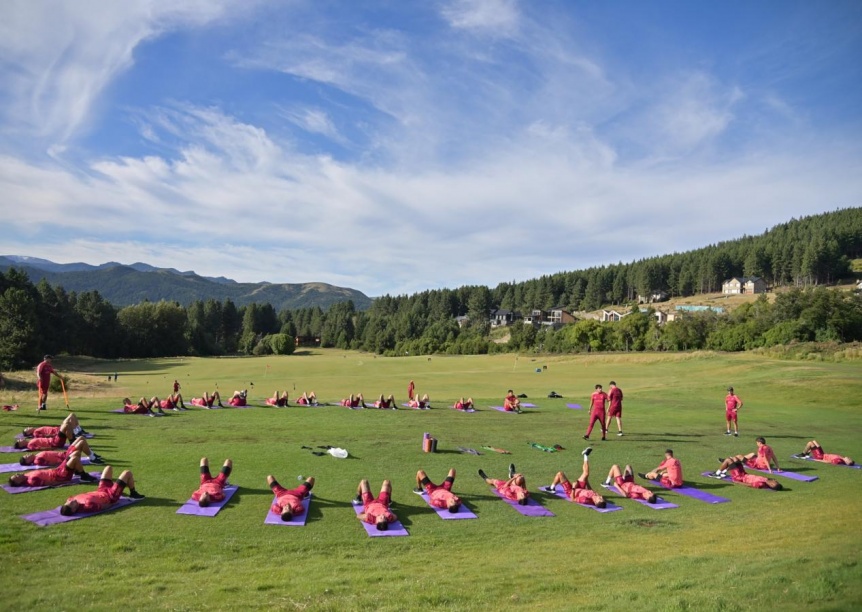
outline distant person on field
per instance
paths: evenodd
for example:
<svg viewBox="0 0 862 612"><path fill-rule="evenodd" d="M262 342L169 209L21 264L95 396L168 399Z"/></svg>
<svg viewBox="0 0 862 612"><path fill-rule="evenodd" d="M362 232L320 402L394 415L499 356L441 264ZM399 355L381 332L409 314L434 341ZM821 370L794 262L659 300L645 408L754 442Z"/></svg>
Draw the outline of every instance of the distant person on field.
<svg viewBox="0 0 862 612"><path fill-rule="evenodd" d="M841 464L851 466L856 464L850 457L833 454L824 453L823 449L815 439L806 444L805 449L802 454L803 457L810 457L817 461L839 465Z"/></svg>
<svg viewBox="0 0 862 612"><path fill-rule="evenodd" d="M618 431L617 436L623 436L622 420L622 409L623 393L621 389L616 385L615 381L611 381L608 393L609 405L608 410L608 414L605 425L605 430L609 432L612 418L616 418L616 422L618 427Z"/></svg>
<svg viewBox="0 0 862 612"><path fill-rule="evenodd" d="M619 491L628 498L633 499L642 499L650 503L655 503L657 499L656 495L648 489L634 482L634 473L631 465L627 465L621 472L619 465L614 464L611 468L604 485L609 486L613 483Z"/></svg>
<svg viewBox="0 0 862 612"><path fill-rule="evenodd" d="M780 471L780 469L777 458L772 448L766 444L765 438L757 436L756 441L757 448L756 452L742 455L742 459L747 467L772 473L774 467L775 471Z"/></svg>
<svg viewBox="0 0 862 612"><path fill-rule="evenodd" d="M200 486L192 495L192 500L197 501L200 507L207 507L212 503L224 500L224 489L232 470L232 460L226 459L220 472L217 477L213 478L210 472L208 459L204 456L200 462Z"/></svg>
<svg viewBox="0 0 862 612"><path fill-rule="evenodd" d="M380 409L397 409L394 397L391 393L385 399L383 394L380 394L379 399L375 402L375 406Z"/></svg>
<svg viewBox="0 0 862 612"><path fill-rule="evenodd" d="M665 459L659 466L652 471L639 476L645 479L650 480L659 480L666 488L678 488L683 486L683 475L680 461L674 457L673 449L667 449L665 452Z"/></svg>
<svg viewBox="0 0 862 612"><path fill-rule="evenodd" d="M54 449L61 449L65 447L67 441L75 440L76 435L70 421L66 419L57 430L57 433L51 436L16 439L14 443L14 448L32 450L36 451Z"/></svg>
<svg viewBox="0 0 862 612"><path fill-rule="evenodd" d="M460 509L461 501L459 497L451 492L452 486L455 480L456 472L454 468L450 469L446 478L441 485L437 485L430 481L425 471L420 469L417 473L416 477L417 485L416 491L419 492L425 491L428 495L430 504L434 507L442 509L448 509L450 513L455 513Z"/></svg>
<svg viewBox="0 0 862 612"><path fill-rule="evenodd" d="M729 476L733 482L745 485L754 488L770 488L776 490L782 490L782 485L776 480L760 476L749 474L745 471L743 464L737 457L729 457L726 459L722 460L719 469L715 471L715 476L721 478Z"/></svg>
<svg viewBox="0 0 862 612"><path fill-rule="evenodd" d="M524 476L516 472L514 464L510 464L509 469L509 478L506 480L490 479L482 469L478 469L478 474L486 483L494 488L505 499L516 502L520 505L526 505L528 502L529 494Z"/></svg>
<svg viewBox="0 0 862 612"><path fill-rule="evenodd" d="M178 394L180 390L181 386L181 385L176 378L173 383L173 394Z"/></svg>
<svg viewBox="0 0 862 612"><path fill-rule="evenodd" d="M410 380L408 385L407 392L408 400L412 400L414 397L415 386L413 380Z"/></svg>
<svg viewBox="0 0 862 612"><path fill-rule="evenodd" d="M70 497L60 508L61 515L70 516L78 513L95 512L106 509L119 501L125 487L129 486L129 497L141 500L144 496L137 492L133 475L131 471L125 470L115 483L112 479L112 466L106 466L101 475L98 488L95 492L84 493Z"/></svg>
<svg viewBox="0 0 862 612"><path fill-rule="evenodd" d="M42 411L47 410L47 401L49 390L51 375L60 377L59 373L53 368L52 363L53 356L44 354L43 361L38 364L36 368L38 397L38 411Z"/></svg>
<svg viewBox="0 0 862 612"><path fill-rule="evenodd" d="M513 390L509 389L503 403L503 407L505 411L510 411L521 412L521 403L519 398L515 395Z"/></svg>
<svg viewBox="0 0 862 612"><path fill-rule="evenodd" d="M221 401L219 392L216 390L210 395L207 391L202 398L192 398L191 405L200 407L211 408L216 401L219 407L224 407Z"/></svg>
<svg viewBox="0 0 862 612"><path fill-rule="evenodd" d="M289 397L287 391L280 392L276 390L274 393L273 397L267 399L266 401L267 405L282 407L289 405Z"/></svg>
<svg viewBox="0 0 862 612"><path fill-rule="evenodd" d="M293 489L286 489L280 485L272 475L267 475L267 484L275 495L275 499L271 506L271 511L281 517L282 521L290 521L293 517L301 515L305 510L302 500L308 497L315 481L314 477L308 477L300 486Z"/></svg>
<svg viewBox="0 0 862 612"><path fill-rule="evenodd" d="M398 520L395 514L391 512L390 508L391 504L391 483L388 479L383 481L379 495L376 498L371 495L369 481L363 478L359 484L357 492L357 501L363 505L363 511L356 516L360 521L377 526L377 530L386 531L390 523L394 523Z"/></svg>
<svg viewBox="0 0 862 612"><path fill-rule="evenodd" d="M598 422L602 431L602 440L606 440L606 407L609 400L608 395L603 390L602 385L597 384L590 400L591 404L590 422L583 439L589 440L591 433L596 422Z"/></svg>
<svg viewBox="0 0 862 612"><path fill-rule="evenodd" d="M738 410L743 406L743 402L735 393L733 387L728 387L728 392L725 399L726 432L725 435L731 435L731 424L733 427L733 435L738 437Z"/></svg>
<svg viewBox="0 0 862 612"><path fill-rule="evenodd" d="M430 399L427 393L420 397L418 393L414 393L414 398L408 401L408 407L416 409L422 409L430 407Z"/></svg>
<svg viewBox="0 0 862 612"><path fill-rule="evenodd" d="M455 402L454 409L459 410L469 410L474 408L474 402L472 397L468 397L465 401L465 397L461 397L458 402Z"/></svg>
<svg viewBox="0 0 862 612"><path fill-rule="evenodd" d="M561 471L556 474L552 483L547 489L553 492L558 484L562 485L565 495L572 501L580 504L593 505L599 508L605 508L607 503L604 497L593 490L589 482L590 467L588 457L592 450L588 447L582 451L583 460L582 473L575 483L571 483L564 473Z"/></svg>
<svg viewBox="0 0 862 612"><path fill-rule="evenodd" d="M135 405L128 397L123 399L123 410L125 413L144 414L155 416L154 407L159 413L164 414L164 411L161 406L161 402L158 397L155 396L149 400L142 396Z"/></svg>
<svg viewBox="0 0 862 612"><path fill-rule="evenodd" d="M229 405L236 407L247 406L247 396L248 392L246 388L242 390L236 390L228 401Z"/></svg>
<svg viewBox="0 0 862 612"><path fill-rule="evenodd" d="M299 405L318 405L317 397L314 391L310 392L303 392L302 395L295 401Z"/></svg>
<svg viewBox="0 0 862 612"><path fill-rule="evenodd" d="M363 395L360 393L352 394L347 398L342 399L340 403L342 407L343 406L351 408L356 408L360 407L365 408L367 407L364 401Z"/></svg>
<svg viewBox="0 0 862 612"><path fill-rule="evenodd" d="M75 448L58 467L50 469L33 470L24 474L15 474L9 478L9 485L16 487L47 487L62 483L69 482L76 474L83 482L93 482L97 480L84 471L81 461L81 452Z"/></svg>
<svg viewBox="0 0 862 612"><path fill-rule="evenodd" d="M23 429L22 434L25 438L42 437L54 437L62 431L71 431L74 436L80 436L86 434L77 418L75 413L69 413L62 422L60 426L52 426L28 427Z"/></svg>
<svg viewBox="0 0 862 612"><path fill-rule="evenodd" d="M179 411L180 410L186 410L182 395L176 392L159 402L162 409L167 410Z"/></svg>

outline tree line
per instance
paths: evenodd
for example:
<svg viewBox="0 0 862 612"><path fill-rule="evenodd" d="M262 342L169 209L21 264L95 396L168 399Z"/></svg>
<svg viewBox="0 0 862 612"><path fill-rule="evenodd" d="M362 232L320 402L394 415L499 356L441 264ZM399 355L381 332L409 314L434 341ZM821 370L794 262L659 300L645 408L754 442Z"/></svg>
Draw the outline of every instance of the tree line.
<svg viewBox="0 0 862 612"><path fill-rule="evenodd" d="M12 269L0 274L0 367L6 369L33 364L44 353L66 353L108 358L241 354L291 354L295 349L295 337L327 347L365 350L381 354L477 354L504 351L571 352L621 350L689 350L707 348L736 351L796 341L832 340L845 342L862 340L862 305L859 296L822 287L850 274L850 260L862 256L862 209L856 208L795 220L775 227L761 235L725 242L689 252L546 276L524 282L423 291L412 295L381 296L362 312L350 301L335 304L325 311L319 307L277 311L268 303L237 307L231 300L198 300L185 307L173 301L145 302L117 309L95 292L67 292L42 280L35 286L23 272ZM517 323L510 327L510 339L502 344L491 340L489 313L496 308L526 311L560 306L572 312L594 310L608 304L633 304L638 296L662 290L675 297L718 291L728 277L761 276L772 286L787 286L771 305L764 297L727 315L710 312L680 314L675 321L660 326L650 312L631 307L631 313L618 322L604 323L585 318L558 330ZM458 316L467 316L466 326L455 321Z"/></svg>

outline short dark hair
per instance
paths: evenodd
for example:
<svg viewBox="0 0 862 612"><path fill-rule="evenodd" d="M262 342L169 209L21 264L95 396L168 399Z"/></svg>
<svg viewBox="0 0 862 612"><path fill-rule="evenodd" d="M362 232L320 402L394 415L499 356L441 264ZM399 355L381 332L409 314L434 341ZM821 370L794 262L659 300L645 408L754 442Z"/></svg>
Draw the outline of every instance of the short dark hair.
<svg viewBox="0 0 862 612"><path fill-rule="evenodd" d="M601 389L603 388L601 384L596 384L595 387L595 389Z"/></svg>
<svg viewBox="0 0 862 612"><path fill-rule="evenodd" d="M294 517L290 508L286 508L282 511L281 516L281 520L285 522L291 521L290 520Z"/></svg>
<svg viewBox="0 0 862 612"><path fill-rule="evenodd" d="M731 386L727 388L727 391L732 393L734 390L732 386Z"/></svg>
<svg viewBox="0 0 862 612"><path fill-rule="evenodd" d="M60 508L60 514L63 516L70 516L73 514L71 508L68 504L63 504Z"/></svg>
<svg viewBox="0 0 862 612"><path fill-rule="evenodd" d="M755 439L755 441L761 443L761 444L765 444L765 438L761 436Z"/></svg>
<svg viewBox="0 0 862 612"><path fill-rule="evenodd" d="M616 385L616 382L612 380L609 384L612 385Z"/></svg>
<svg viewBox="0 0 862 612"><path fill-rule="evenodd" d="M673 456L674 454L672 449L666 449L665 453L670 455Z"/></svg>
<svg viewBox="0 0 862 612"><path fill-rule="evenodd" d="M49 354L47 354L43 356L43 360L52 360L53 358L53 356Z"/></svg>
<svg viewBox="0 0 862 612"><path fill-rule="evenodd" d="M384 520L385 521L377 522L376 525L376 529L379 531L387 531L388 529L388 522Z"/></svg>

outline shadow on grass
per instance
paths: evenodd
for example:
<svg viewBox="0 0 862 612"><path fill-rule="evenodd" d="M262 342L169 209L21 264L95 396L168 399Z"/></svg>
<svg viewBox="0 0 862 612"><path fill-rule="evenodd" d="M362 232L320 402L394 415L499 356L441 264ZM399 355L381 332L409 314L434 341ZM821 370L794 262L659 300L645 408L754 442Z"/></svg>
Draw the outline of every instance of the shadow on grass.
<svg viewBox="0 0 862 612"><path fill-rule="evenodd" d="M125 508L137 506L166 507L171 507L177 509L185 502L172 499L147 496L137 504L133 504L120 509L118 510L124 510Z"/></svg>

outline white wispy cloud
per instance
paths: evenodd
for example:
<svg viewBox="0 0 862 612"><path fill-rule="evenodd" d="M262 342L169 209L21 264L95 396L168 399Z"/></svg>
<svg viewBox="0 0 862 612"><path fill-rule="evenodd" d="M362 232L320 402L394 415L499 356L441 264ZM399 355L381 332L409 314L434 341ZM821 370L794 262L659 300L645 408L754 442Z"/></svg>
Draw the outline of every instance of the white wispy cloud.
<svg viewBox="0 0 862 612"><path fill-rule="evenodd" d="M516 0L453 0L441 6L441 14L451 27L461 29L471 30L493 35L508 36L517 32L519 21L518 4Z"/></svg>

